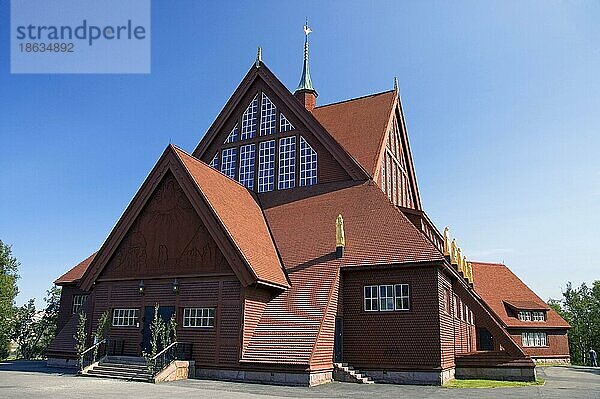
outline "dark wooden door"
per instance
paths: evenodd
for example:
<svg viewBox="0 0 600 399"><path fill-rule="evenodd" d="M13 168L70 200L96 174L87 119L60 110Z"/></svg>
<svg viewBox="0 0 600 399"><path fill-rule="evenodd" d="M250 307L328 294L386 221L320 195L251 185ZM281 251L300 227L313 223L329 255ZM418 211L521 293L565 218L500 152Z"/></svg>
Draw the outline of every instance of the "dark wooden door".
<svg viewBox="0 0 600 399"><path fill-rule="evenodd" d="M494 350L493 337L491 334L487 329L483 328L479 328L478 330L477 339L477 349L483 351L488 351Z"/></svg>
<svg viewBox="0 0 600 399"><path fill-rule="evenodd" d="M334 362L338 363L343 361L343 355L342 351L343 347L343 317L336 317L335 322L334 348Z"/></svg>
<svg viewBox="0 0 600 399"><path fill-rule="evenodd" d="M151 353L151 333L150 326L154 319L154 314L155 310L154 306L146 306L144 313L144 321L143 338L142 349L147 353ZM160 306L158 313L162 320L167 324L169 323L172 316L175 312L175 307L168 307ZM164 348L158 348L158 351L162 350Z"/></svg>

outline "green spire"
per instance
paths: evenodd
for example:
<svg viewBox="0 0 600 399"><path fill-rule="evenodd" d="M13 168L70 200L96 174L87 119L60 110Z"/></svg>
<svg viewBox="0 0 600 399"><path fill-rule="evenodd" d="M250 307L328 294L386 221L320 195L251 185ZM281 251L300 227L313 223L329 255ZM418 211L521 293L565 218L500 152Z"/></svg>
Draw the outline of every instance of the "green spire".
<svg viewBox="0 0 600 399"><path fill-rule="evenodd" d="M310 75L308 59L308 36L312 31L308 25L308 20L307 18L304 28L305 37L304 48L304 59L302 75L298 86L294 92L305 91L309 91L313 92L316 97L318 95L315 89L314 89Z"/></svg>

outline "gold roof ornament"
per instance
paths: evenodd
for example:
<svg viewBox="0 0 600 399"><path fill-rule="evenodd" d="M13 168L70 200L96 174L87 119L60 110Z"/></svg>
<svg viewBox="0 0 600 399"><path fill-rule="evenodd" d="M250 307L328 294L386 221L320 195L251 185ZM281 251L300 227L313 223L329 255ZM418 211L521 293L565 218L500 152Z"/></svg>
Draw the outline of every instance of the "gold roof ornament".
<svg viewBox="0 0 600 399"><path fill-rule="evenodd" d="M469 278L469 282L472 283L473 283L473 272L472 263L470 262L468 262Z"/></svg>
<svg viewBox="0 0 600 399"><path fill-rule="evenodd" d="M457 253L457 264L458 270L459 272L463 272L462 253L461 248L458 248Z"/></svg>
<svg viewBox="0 0 600 399"><path fill-rule="evenodd" d="M336 248L339 247L345 247L344 223L343 218L341 214L339 214L336 220Z"/></svg>
<svg viewBox="0 0 600 399"><path fill-rule="evenodd" d="M462 265L463 272L468 278L468 269L467 265L466 256L463 256Z"/></svg>
<svg viewBox="0 0 600 399"><path fill-rule="evenodd" d="M450 254L449 232L449 227L445 227L444 229L443 236L443 252L444 256L449 256Z"/></svg>
<svg viewBox="0 0 600 399"><path fill-rule="evenodd" d="M451 264L457 265L458 263L458 257L457 250L456 239L452 239L451 244L451 252L450 250L451 258Z"/></svg>

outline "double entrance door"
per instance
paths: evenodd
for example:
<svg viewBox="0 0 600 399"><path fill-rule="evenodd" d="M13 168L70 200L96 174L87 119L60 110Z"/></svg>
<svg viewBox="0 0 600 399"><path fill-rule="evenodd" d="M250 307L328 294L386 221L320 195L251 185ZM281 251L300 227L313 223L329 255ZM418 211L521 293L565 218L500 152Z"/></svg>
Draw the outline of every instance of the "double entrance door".
<svg viewBox="0 0 600 399"><path fill-rule="evenodd" d="M144 310L144 322L143 335L142 350L147 353L151 353L151 331L150 326L154 320L155 312L155 306L146 306ZM164 322L168 325L172 317L175 312L175 307L160 306L158 310L158 314ZM159 351L164 348L158 348Z"/></svg>

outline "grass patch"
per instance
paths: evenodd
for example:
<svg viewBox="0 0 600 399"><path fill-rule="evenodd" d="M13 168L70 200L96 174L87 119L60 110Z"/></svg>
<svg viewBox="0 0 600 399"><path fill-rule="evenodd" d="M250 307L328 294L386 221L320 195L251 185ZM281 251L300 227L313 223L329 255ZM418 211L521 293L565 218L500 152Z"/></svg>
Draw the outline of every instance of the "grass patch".
<svg viewBox="0 0 600 399"><path fill-rule="evenodd" d="M450 381L443 385L444 387L449 388L491 388L514 387L533 386L544 385L545 380L539 378L535 381L530 382L518 381L487 380L479 379L455 379Z"/></svg>

